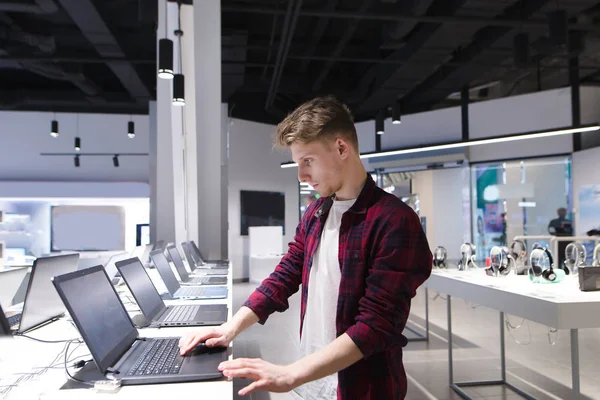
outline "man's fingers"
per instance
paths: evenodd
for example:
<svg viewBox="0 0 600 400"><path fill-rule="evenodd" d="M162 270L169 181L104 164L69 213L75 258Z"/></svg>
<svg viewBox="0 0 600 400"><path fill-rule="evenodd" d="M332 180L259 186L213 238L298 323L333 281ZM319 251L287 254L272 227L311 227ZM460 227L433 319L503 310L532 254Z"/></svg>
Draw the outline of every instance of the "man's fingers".
<svg viewBox="0 0 600 400"><path fill-rule="evenodd" d="M221 336L217 338L211 338L206 340L205 343L207 347L224 346L226 346L225 342L225 338L222 336Z"/></svg>
<svg viewBox="0 0 600 400"><path fill-rule="evenodd" d="M220 364L218 368L221 371L228 369L236 369L256 366L259 360L259 359L238 358L231 361L225 361Z"/></svg>
<svg viewBox="0 0 600 400"><path fill-rule="evenodd" d="M233 369L229 370L229 369L223 371L224 376L231 378L236 378L249 379L255 381L261 380L260 372L253 368L240 368L238 369Z"/></svg>
<svg viewBox="0 0 600 400"><path fill-rule="evenodd" d="M241 389L238 393L241 396L245 396L254 392L262 388L264 384L264 381L260 380L252 383L249 385Z"/></svg>

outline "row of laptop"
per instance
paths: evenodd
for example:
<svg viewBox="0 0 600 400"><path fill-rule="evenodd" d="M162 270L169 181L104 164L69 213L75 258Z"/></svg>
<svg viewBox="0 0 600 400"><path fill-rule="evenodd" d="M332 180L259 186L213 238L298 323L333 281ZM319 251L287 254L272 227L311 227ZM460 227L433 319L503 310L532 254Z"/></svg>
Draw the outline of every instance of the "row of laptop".
<svg viewBox="0 0 600 400"><path fill-rule="evenodd" d="M224 349L209 349L202 345L183 357L179 356L178 337L156 338L140 338L136 327L160 327L218 325L227 321L227 304L198 304L167 306L162 299L227 299L227 276L229 263L225 261L203 261L194 242L181 243L190 271L187 271L182 258L175 245L157 246L148 255L168 291L161 296L139 257L122 258L113 256L106 265L86 266L79 265L79 254L37 258L34 264L21 313L6 318L0 306L0 332L21 334L57 319L67 310L87 345L99 371L108 379L120 379L122 384L139 384L181 382L217 378L222 376L217 369L218 364L228 358ZM120 284L122 279L140 307L141 314L131 319L113 284ZM178 272L179 280L170 265L169 258Z"/></svg>

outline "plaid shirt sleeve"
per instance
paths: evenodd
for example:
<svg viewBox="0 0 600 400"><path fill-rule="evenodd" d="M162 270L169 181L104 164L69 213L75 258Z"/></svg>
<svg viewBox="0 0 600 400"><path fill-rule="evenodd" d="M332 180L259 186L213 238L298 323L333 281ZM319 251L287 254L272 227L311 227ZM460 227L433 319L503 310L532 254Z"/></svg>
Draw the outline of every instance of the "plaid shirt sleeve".
<svg viewBox="0 0 600 400"><path fill-rule="evenodd" d="M264 324L270 314L276 311L283 312L289 308L288 298L292 295L297 292L302 281L302 270L303 272L306 222L314 213L317 200L309 206L296 230L294 241L290 242L288 250L275 269L250 296L243 305L251 309L259 317L259 323Z"/></svg>
<svg viewBox="0 0 600 400"><path fill-rule="evenodd" d="M430 276L432 265L432 257L426 237L418 217L412 210L384 210L385 218L378 233L378 244L373 250L371 268L367 277L365 294L358 302L359 311L354 324L345 331L355 343L365 358L375 353L387 350L391 346L397 343L396 332L402 332L410 311L410 299L416 295L416 289Z"/></svg>

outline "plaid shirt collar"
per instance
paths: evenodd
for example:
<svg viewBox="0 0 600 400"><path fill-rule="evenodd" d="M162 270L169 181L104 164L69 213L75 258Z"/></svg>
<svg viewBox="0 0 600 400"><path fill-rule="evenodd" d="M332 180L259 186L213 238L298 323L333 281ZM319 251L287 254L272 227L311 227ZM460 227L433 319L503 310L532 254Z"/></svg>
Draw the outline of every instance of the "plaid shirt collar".
<svg viewBox="0 0 600 400"><path fill-rule="evenodd" d="M358 214L362 214L366 213L367 209L371 202L376 186L376 185L370 174L367 173L365 182L361 191L355 202L347 212ZM317 210L313 216L317 218L326 218L334 200L335 194L326 198Z"/></svg>

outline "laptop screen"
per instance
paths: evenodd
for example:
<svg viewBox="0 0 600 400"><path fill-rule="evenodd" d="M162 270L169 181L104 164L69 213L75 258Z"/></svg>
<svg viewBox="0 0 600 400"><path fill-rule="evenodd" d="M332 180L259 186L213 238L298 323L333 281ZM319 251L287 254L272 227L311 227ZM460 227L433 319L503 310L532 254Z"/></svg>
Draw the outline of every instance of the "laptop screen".
<svg viewBox="0 0 600 400"><path fill-rule="evenodd" d="M118 262L117 261L116 265L121 275L132 293L142 312L147 319L151 320L160 312L166 308L160 296L147 273L141 263L137 258L133 258Z"/></svg>
<svg viewBox="0 0 600 400"><path fill-rule="evenodd" d="M32 269L29 285L26 292L23 310L18 332L24 332L64 313L65 308L51 283L51 278L55 276L71 272L76 270L79 258L79 254L74 254L37 258Z"/></svg>
<svg viewBox="0 0 600 400"><path fill-rule="evenodd" d="M101 265L53 278L53 282L59 294L67 308L101 372L105 373L109 367L115 364L133 343L138 334L109 279Z"/></svg>
<svg viewBox="0 0 600 400"><path fill-rule="evenodd" d="M175 267L179 274L182 281L185 282L189 280L189 275L186 269L179 253L175 246L171 246L167 248L167 249L173 261Z"/></svg>
<svg viewBox="0 0 600 400"><path fill-rule="evenodd" d="M184 254L190 267L192 271L196 268L196 261L192 254L192 252L191 245L187 242L181 242L181 246L184 252Z"/></svg>
<svg viewBox="0 0 600 400"><path fill-rule="evenodd" d="M117 269L115 265L116 262L124 260L128 258L129 258L129 254L125 252L121 253L119 253L112 256L111 256L109 260L104 267L107 273L108 277L112 280L117 274Z"/></svg>
<svg viewBox="0 0 600 400"><path fill-rule="evenodd" d="M155 250L150 253L150 257L152 261L156 267L168 291L172 295L181 287L175 276L168 261L167 260L162 250Z"/></svg>

